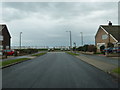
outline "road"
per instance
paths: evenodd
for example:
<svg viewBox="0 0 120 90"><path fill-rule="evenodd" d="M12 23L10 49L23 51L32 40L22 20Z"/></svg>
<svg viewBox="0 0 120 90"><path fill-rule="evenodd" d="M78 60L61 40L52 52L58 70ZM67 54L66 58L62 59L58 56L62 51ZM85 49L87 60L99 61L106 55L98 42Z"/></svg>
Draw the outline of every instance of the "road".
<svg viewBox="0 0 120 90"><path fill-rule="evenodd" d="M117 88L118 86L118 82L114 80L111 76L104 72L82 61L78 59L73 56L67 54L63 52L50 52L45 55L38 57L32 60L26 61L22 63L6 68L3 69L3 74L2 72L3 78L3 88Z"/></svg>

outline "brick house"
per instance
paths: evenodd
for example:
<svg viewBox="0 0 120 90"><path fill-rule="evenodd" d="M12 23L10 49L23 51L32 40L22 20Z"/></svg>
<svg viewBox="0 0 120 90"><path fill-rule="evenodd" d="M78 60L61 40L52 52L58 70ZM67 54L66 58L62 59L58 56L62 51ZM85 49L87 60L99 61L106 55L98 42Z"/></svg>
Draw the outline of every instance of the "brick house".
<svg viewBox="0 0 120 90"><path fill-rule="evenodd" d="M11 41L11 37L7 27L5 24L0 24L0 49L10 49L12 47L10 45Z"/></svg>
<svg viewBox="0 0 120 90"><path fill-rule="evenodd" d="M107 45L109 42L114 44L114 47L116 47L120 45L120 25L112 25L112 24L110 21L108 25L100 25L98 30L95 36L95 44L97 48L97 51L100 52L100 48L103 44L106 48L107 46Z"/></svg>

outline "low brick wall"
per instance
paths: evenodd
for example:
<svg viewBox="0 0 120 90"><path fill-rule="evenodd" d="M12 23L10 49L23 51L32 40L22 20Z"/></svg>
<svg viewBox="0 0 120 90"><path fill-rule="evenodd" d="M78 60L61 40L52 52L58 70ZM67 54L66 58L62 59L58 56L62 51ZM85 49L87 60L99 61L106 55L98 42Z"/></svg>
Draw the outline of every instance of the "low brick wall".
<svg viewBox="0 0 120 90"><path fill-rule="evenodd" d="M92 55L95 53L93 52L85 52L79 51L79 53L85 54Z"/></svg>

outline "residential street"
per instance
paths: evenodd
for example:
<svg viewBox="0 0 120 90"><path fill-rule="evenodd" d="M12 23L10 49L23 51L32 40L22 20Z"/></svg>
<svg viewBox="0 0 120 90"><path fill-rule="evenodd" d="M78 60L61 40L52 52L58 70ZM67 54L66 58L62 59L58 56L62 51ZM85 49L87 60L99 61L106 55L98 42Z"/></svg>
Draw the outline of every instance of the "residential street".
<svg viewBox="0 0 120 90"><path fill-rule="evenodd" d="M50 52L45 55L38 57L32 60L26 61L7 68L4 68L2 71L3 88L118 88L118 82L112 77L106 73L96 68L91 65L86 63L79 59L73 56L67 54L63 52Z"/></svg>

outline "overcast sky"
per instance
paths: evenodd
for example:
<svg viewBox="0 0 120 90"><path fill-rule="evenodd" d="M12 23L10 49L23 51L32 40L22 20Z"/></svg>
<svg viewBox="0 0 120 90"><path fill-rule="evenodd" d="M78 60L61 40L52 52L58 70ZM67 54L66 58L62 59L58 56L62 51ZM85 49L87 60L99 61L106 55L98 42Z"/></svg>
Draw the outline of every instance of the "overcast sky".
<svg viewBox="0 0 120 90"><path fill-rule="evenodd" d="M2 3L2 23L6 23L8 27L10 33L12 37L12 46L18 46L19 44L19 33L22 32L22 45L25 46L68 46L69 44L69 33L65 31L71 31L72 33L72 42L76 42L78 47L81 44L80 32L83 32L84 44L94 44L95 35L99 27L99 25L107 25L108 21L106 20L111 20L114 25L118 24L118 3L116 2L74 2L76 3L70 2L44 2L35 2L37 3L31 2L6 2Z"/></svg>

